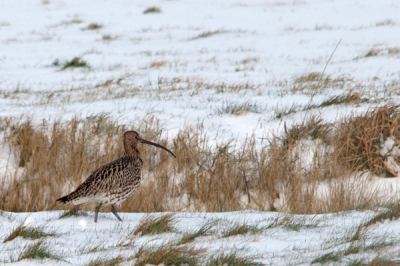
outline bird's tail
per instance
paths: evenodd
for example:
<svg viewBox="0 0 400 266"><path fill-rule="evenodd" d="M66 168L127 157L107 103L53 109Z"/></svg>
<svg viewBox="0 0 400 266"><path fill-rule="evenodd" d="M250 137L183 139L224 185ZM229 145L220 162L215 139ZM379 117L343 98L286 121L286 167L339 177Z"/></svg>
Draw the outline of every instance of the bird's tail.
<svg viewBox="0 0 400 266"><path fill-rule="evenodd" d="M57 201L61 202L62 203L67 203L69 201L68 196L67 194L66 196L64 196L56 200Z"/></svg>
<svg viewBox="0 0 400 266"><path fill-rule="evenodd" d="M58 201L62 203L67 203L69 202L74 204L76 203L75 201L80 198L82 197L82 192L83 191L79 190L79 186L78 189L74 191L69 194L58 199L55 201Z"/></svg>

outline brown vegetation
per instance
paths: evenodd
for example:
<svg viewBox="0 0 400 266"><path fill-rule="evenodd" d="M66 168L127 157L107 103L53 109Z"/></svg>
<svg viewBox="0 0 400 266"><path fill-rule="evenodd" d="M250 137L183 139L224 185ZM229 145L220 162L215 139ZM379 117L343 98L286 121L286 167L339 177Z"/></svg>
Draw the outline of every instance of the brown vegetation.
<svg viewBox="0 0 400 266"><path fill-rule="evenodd" d="M292 213L323 213L370 207L380 201L372 195L361 197L359 189L354 189L354 184L346 182L351 172L360 170L375 173L390 173L385 164L385 158L379 154L380 140L393 136L399 139L398 123L399 117L395 107L382 107L360 116L353 116L335 125L325 124L322 119L312 117L299 124L287 129L283 136L273 138L258 145L255 136L251 136L243 144L232 141L210 145L202 126L184 128L172 141L162 136L162 128L156 119L149 117L131 126L119 125L109 118L102 116L82 120L74 119L65 123L44 121L39 125L33 125L29 119L18 119L9 118L0 120L5 145L9 145L16 160L16 170L12 179L1 179L0 209L15 212L67 209L72 206L56 203L55 199L70 192L98 167L123 155L121 136L124 131L133 128L139 131L143 138L169 147L177 156L176 160L163 151L145 145L139 146L144 160L142 187L121 206L120 212L206 211L217 212L247 209L286 211ZM305 163L303 151L311 148L304 146L306 141L314 143L312 162ZM318 188L323 183L327 184L326 196L319 193ZM93 204L82 205L84 211L92 209Z"/></svg>
<svg viewBox="0 0 400 266"><path fill-rule="evenodd" d="M159 7L155 6L151 7L150 7L146 9L143 13L143 14L156 13L161 13L161 9Z"/></svg>
<svg viewBox="0 0 400 266"><path fill-rule="evenodd" d="M397 110L397 106L385 107L375 109L360 116L350 117L348 121L341 124L338 133L338 142L341 147L338 151L338 161L353 170L369 170L376 174L383 174L387 176L398 176L387 165L387 156L383 156L379 153L384 141L393 136L398 141L400 138L400 132L399 128L400 122L400 114ZM397 143L392 149L397 147Z"/></svg>

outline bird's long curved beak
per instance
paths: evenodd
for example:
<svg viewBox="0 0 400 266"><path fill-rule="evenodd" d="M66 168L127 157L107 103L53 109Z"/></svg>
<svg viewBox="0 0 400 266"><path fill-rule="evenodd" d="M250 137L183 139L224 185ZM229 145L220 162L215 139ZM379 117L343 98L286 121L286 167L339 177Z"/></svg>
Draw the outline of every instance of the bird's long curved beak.
<svg viewBox="0 0 400 266"><path fill-rule="evenodd" d="M152 145L160 148L165 150L171 154L175 159L176 157L170 150L163 146L159 144L148 141L140 138L140 142L146 144Z"/></svg>

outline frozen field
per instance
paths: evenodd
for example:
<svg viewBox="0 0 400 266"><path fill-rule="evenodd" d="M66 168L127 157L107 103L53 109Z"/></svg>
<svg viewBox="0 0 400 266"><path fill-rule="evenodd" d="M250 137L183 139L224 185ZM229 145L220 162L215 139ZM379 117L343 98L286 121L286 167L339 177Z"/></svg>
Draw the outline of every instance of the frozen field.
<svg viewBox="0 0 400 266"><path fill-rule="evenodd" d="M107 115L122 124L152 116L160 120L164 133L174 137L184 126L201 124L211 140L219 141L234 138L240 143L253 133L260 138L282 131L285 123L289 126L312 114L318 115L327 121L336 121L348 114L364 112L374 106L400 103L400 0L339 0L197 1L158 1L100 0L94 1L64 0L0 0L0 117L29 117L36 123L43 119L66 121L75 117L83 118ZM308 265L312 262L348 265L365 265L374 259L378 262L399 257L400 226L398 220L388 221L384 218L370 225L363 224L382 210L310 216L286 216L282 213L246 211L227 213L179 213L175 215L175 229L162 234L149 235L131 234L144 214L122 213L123 223L118 223L111 214L102 213L97 225L93 223L93 215L60 219L61 211L31 213L28 228L36 228L54 234L43 238L43 244L59 259L32 260L22 259L14 265L55 264L64 265L114 265L94 263L117 258L116 262L128 265L137 262L134 257L141 248L164 245L174 248L190 246L198 251L198 263L211 263L211 256L235 254L251 264L233 264L242 265L272 264L277 265ZM29 245L38 241L19 237L5 243L1 242L30 214L1 212L0 217L0 264L18 260ZM176 246L183 236L199 229L208 222L213 224L206 233L189 243ZM339 95L357 95L359 100L351 103L324 105L320 104ZM396 196L399 177L390 179L383 191ZM247 225L253 229L248 232L225 236L235 225ZM8 151L4 147L0 154L0 166L9 165ZM143 12L154 5L159 8L158 12Z"/></svg>
<svg viewBox="0 0 400 266"><path fill-rule="evenodd" d="M54 265L56 257L58 265L115 265L119 263L123 265L144 265L150 262L144 263L147 254L143 250L164 246L180 244L180 248L203 250L197 255L182 251L178 255L186 258L186 265L224 265L310 265L311 262L350 265L362 265L375 258L376 263L384 263L384 257L395 256L399 253L400 229L399 221L373 223L364 226L376 213L371 211L367 212L352 212L326 215L292 216L282 214L251 211L224 213L179 213L173 216L174 228L163 233L149 234L139 233L134 236L138 223L145 214L121 214L124 222L120 223L110 214L100 214L98 224L93 224L93 212L87 216L59 219L62 212L53 212L23 213L18 214L4 213L0 216L1 240L9 235L13 229L25 221L26 229L39 228L38 231L51 235L42 237L42 247L54 258L41 260L22 260L13 264L18 265ZM30 240L19 237L0 245L0 259L17 261L29 246L41 240ZM241 263L226 259L225 264L212 263L210 259L199 260L193 264L196 257L213 257L225 257L234 256L238 262L242 258ZM188 235L196 235L193 241L181 244ZM141 248L143 253L138 259L135 255ZM246 233L242 227L250 228ZM176 263L165 263L161 265L171 265ZM170 254L163 257L175 257ZM375 264L379 265L395 265L393 264ZM149 257L157 258L157 254ZM381 254L380 260L376 259ZM154 214L158 217L162 214Z"/></svg>
<svg viewBox="0 0 400 266"><path fill-rule="evenodd" d="M400 55L398 11L400 3L394 0L380 1L217 1L58 1L5 1L0 2L0 116L30 114L36 118L67 119L75 116L82 117L108 113L122 122L149 114L162 120L167 131L173 135L186 123L202 122L211 136L231 135L243 138L254 130L259 134L279 130L282 120L301 119L306 114L300 110L311 103L317 104L335 95L346 94L349 88L362 93L370 101L360 106L333 106L311 110L331 121L349 112L366 110L371 103L398 102L399 85ZM338 82L331 82L317 90L310 90L304 77L314 72L319 74L323 73ZM77 57L85 62L87 67L63 69L64 64ZM231 110L244 104L247 110L240 115L232 115ZM150 6L159 6L161 13L142 13ZM279 118L278 114L291 108L299 112Z"/></svg>

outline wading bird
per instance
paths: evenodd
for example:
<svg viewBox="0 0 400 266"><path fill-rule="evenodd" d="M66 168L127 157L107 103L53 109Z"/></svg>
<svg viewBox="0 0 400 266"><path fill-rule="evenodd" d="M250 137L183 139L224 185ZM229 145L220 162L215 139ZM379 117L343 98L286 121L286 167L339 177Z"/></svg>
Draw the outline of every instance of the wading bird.
<svg viewBox="0 0 400 266"><path fill-rule="evenodd" d="M71 193L56 200L63 203L71 203L75 205L90 202L97 202L100 204L95 207L95 215L94 222L97 223L98 213L102 205L111 205L111 211L119 221L122 221L115 208L114 204L120 204L136 192L140 185L141 177L141 170L143 163L142 157L138 149L138 143L149 144L163 149L169 152L172 156L176 157L170 150L158 144L142 139L136 131L125 131L123 138L123 143L125 152L124 156L112 162L102 166L96 170L79 186Z"/></svg>

